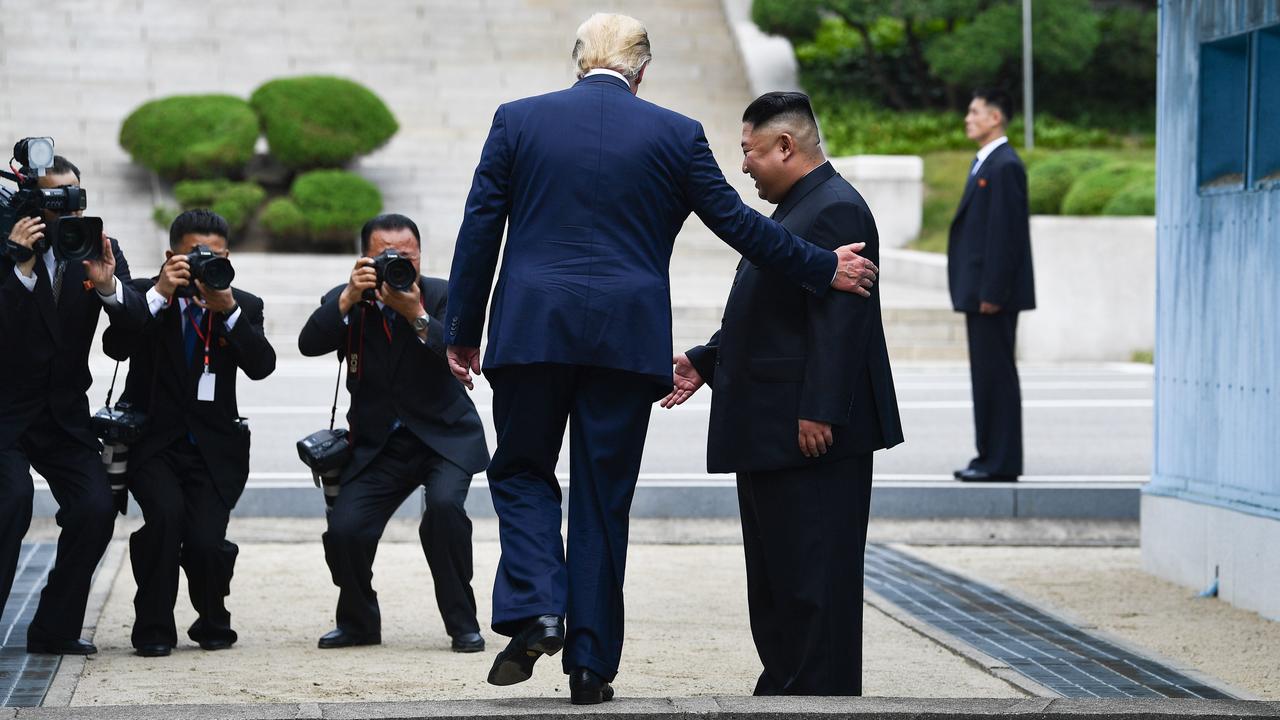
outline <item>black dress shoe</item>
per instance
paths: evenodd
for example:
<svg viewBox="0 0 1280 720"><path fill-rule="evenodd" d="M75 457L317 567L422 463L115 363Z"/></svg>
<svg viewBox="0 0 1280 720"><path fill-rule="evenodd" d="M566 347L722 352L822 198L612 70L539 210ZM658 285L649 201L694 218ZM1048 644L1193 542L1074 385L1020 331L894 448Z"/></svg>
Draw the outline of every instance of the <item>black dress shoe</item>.
<svg viewBox="0 0 1280 720"><path fill-rule="evenodd" d="M506 647L496 657L487 679L490 684L501 686L513 685L531 678L534 663L543 655L554 655L563 648L565 631L563 619L554 615L544 615L530 621L523 629L512 638Z"/></svg>
<svg viewBox="0 0 1280 720"><path fill-rule="evenodd" d="M482 636L478 633L466 633L452 638L451 646L452 652L463 653L472 653L484 651L485 646L485 642Z"/></svg>
<svg viewBox="0 0 1280 720"><path fill-rule="evenodd" d="M328 649L381 644L380 635L366 636L349 633L340 628L336 628L321 637L318 642L318 648L323 649Z"/></svg>
<svg viewBox="0 0 1280 720"><path fill-rule="evenodd" d="M227 638L215 638L213 639L207 639L199 641L199 645L203 650L210 651L214 651L227 649L233 646L236 640Z"/></svg>
<svg viewBox="0 0 1280 720"><path fill-rule="evenodd" d="M159 643L161 644L151 644L140 646L135 649L135 654L142 657L166 657L170 655L173 647L167 644Z"/></svg>
<svg viewBox="0 0 1280 720"><path fill-rule="evenodd" d="M614 691L610 684L593 671L587 668L576 668L569 676L570 695L571 703L576 705L599 704L613 699Z"/></svg>
<svg viewBox="0 0 1280 720"><path fill-rule="evenodd" d="M954 477L958 480L968 482L1017 482L1017 475L1008 475L992 474L982 471L970 468L954 471Z"/></svg>
<svg viewBox="0 0 1280 720"><path fill-rule="evenodd" d="M27 652L35 654L74 655L90 655L98 652L96 646L78 638L71 640L51 641L33 640L29 638L27 642Z"/></svg>

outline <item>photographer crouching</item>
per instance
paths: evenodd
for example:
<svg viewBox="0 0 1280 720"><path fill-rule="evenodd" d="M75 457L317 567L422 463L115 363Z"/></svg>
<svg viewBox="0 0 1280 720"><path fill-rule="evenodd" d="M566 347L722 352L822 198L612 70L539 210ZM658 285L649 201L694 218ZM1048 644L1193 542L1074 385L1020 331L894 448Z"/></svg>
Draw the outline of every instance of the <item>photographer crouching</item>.
<svg viewBox="0 0 1280 720"><path fill-rule="evenodd" d="M98 218L80 218L86 205L78 167L54 153L52 139L29 138L19 142L13 153L22 169L2 176L18 183L18 191L0 191L0 238L6 238L0 258L0 369L0 523L0 609L8 600L24 536L30 525L34 492L31 466L45 478L59 508L55 519L61 528L55 560L27 634L27 652L86 655L96 652L94 645L80 639L92 575L111 538L115 512L100 453L101 447L91 427L86 393L91 383L88 355L103 308L113 328L139 327L146 316L143 295L127 285L129 270L118 242L105 236Z"/></svg>
<svg viewBox="0 0 1280 720"><path fill-rule="evenodd" d="M136 280L131 285L145 296L148 311L144 325L134 330L112 327L103 336L104 351L116 360L131 359L122 402L148 418L139 439L129 447L128 487L142 510L145 524L130 537L131 562L137 586L134 602L136 616L131 638L138 656L168 656L178 641L174 616L180 565L187 575L191 603L199 616L186 633L204 650L228 649L237 639L226 604L238 548L226 539L229 516L246 485L249 469L250 433L238 410L235 384L239 370L252 380L261 380L274 372L277 356L264 334L263 300L230 284L235 274L228 258L229 227L223 218L209 210L190 210L176 217L170 229L170 248L155 280Z"/></svg>
<svg viewBox="0 0 1280 720"><path fill-rule="evenodd" d="M327 292L299 335L299 348L306 357L335 353L340 363L346 360L346 385L352 399L348 416L351 455L339 475L338 494L333 498L323 542L333 581L339 589L335 629L319 638L320 649L381 643L381 624L377 595L372 586L372 566L380 537L393 513L417 488L423 487L426 504L418 532L433 577L437 602L455 652L479 652L485 647L476 618L476 604L471 586L472 570L471 523L463 508L472 475L486 468L489 458L481 421L469 397L447 368L440 319L446 316L447 282L420 276L421 236L415 223L404 215L386 214L368 221L361 231L361 254L347 283Z"/></svg>

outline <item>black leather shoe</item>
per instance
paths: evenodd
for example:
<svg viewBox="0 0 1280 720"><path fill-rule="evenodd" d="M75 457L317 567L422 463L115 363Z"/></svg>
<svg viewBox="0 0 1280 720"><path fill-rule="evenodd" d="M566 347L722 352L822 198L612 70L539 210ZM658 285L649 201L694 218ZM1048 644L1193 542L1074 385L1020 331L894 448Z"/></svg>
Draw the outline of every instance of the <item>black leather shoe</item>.
<svg viewBox="0 0 1280 720"><path fill-rule="evenodd" d="M216 638L214 639L201 640L198 644L203 650L210 651L224 650L233 646L236 640L225 638Z"/></svg>
<svg viewBox="0 0 1280 720"><path fill-rule="evenodd" d="M370 636L365 636L349 633L340 628L336 628L321 637L318 642L318 648L323 649L328 649L381 644L380 636L376 635Z"/></svg>
<svg viewBox="0 0 1280 720"><path fill-rule="evenodd" d="M610 684L593 671L587 668L577 668L569 674L570 698L572 704L578 705L599 704L613 699L614 691Z"/></svg>
<svg viewBox="0 0 1280 720"><path fill-rule="evenodd" d="M466 633L452 638L451 646L452 652L463 653L472 653L484 651L485 646L485 642L482 636L478 633Z"/></svg>
<svg viewBox="0 0 1280 720"><path fill-rule="evenodd" d="M954 477L958 480L966 482L1017 482L1017 475L1004 475L992 474L970 468L965 468L954 472Z"/></svg>
<svg viewBox="0 0 1280 720"><path fill-rule="evenodd" d="M544 615L530 621L523 629L512 638L506 647L496 657L487 679L490 684L501 686L513 685L531 678L534 663L543 655L554 655L563 648L565 631L563 619L554 615Z"/></svg>
<svg viewBox="0 0 1280 720"><path fill-rule="evenodd" d="M172 650L172 645L162 644L150 644L141 646L135 649L135 654L142 657L166 657L170 655Z"/></svg>
<svg viewBox="0 0 1280 720"><path fill-rule="evenodd" d="M27 652L35 654L74 655L90 655L98 652L96 645L77 638L72 640L53 641L27 640Z"/></svg>

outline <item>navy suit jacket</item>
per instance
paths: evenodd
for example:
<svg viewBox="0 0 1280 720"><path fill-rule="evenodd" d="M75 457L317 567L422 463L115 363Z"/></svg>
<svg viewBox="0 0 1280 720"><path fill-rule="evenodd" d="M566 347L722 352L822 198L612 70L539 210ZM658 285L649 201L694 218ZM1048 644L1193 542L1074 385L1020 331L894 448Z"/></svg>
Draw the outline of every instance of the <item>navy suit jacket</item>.
<svg viewBox="0 0 1280 720"><path fill-rule="evenodd" d="M869 299L851 293L832 293L823 298L809 296L777 274L742 261L727 302L721 328L706 345L688 350L687 356L713 391L708 438L708 471L713 472L761 472L820 465L900 444L903 437L881 316L879 286L873 287ZM795 183L772 216L788 228L830 249L854 242L865 242L864 257L879 263L878 232L872 215L861 195L826 162ZM798 419L831 423L834 442L827 453L819 458L805 458L798 446Z"/></svg>
<svg viewBox="0 0 1280 720"><path fill-rule="evenodd" d="M976 314L984 301L997 304L1005 311L1029 310L1036 307L1030 243L1026 172L1015 150L1007 143L996 148L969 179L950 229L948 252L949 284L954 310Z"/></svg>
<svg viewBox="0 0 1280 720"><path fill-rule="evenodd" d="M634 96L624 81L604 74L585 77L569 89L507 103L497 109L474 178L456 245L450 280L445 342L478 348L504 230L508 236L492 300L485 368L538 363L589 365L640 373L655 380L657 397L671 388L671 314L668 270L674 239L692 211L718 236L756 264L771 267L812 294L825 295L836 270L835 253L811 245L747 207L723 177L699 123Z"/></svg>

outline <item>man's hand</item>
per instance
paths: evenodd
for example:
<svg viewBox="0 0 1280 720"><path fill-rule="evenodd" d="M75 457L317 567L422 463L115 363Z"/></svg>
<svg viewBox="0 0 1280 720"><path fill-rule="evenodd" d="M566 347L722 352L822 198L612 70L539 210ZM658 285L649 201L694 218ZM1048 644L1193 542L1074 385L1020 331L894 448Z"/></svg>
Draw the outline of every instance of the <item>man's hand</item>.
<svg viewBox="0 0 1280 720"><path fill-rule="evenodd" d="M997 304L983 301L980 304L979 313L983 315L991 315L998 314L1001 310L1001 306Z"/></svg>
<svg viewBox="0 0 1280 720"><path fill-rule="evenodd" d="M673 356L673 391L660 401L660 406L669 409L681 404L706 383L684 353Z"/></svg>
<svg viewBox="0 0 1280 720"><path fill-rule="evenodd" d="M859 242L837 248L835 252L837 257L837 272L831 283L832 288L841 291L855 293L865 297L871 296L869 290L875 282L878 274L878 268L869 260L856 254L865 248L865 243Z"/></svg>
<svg viewBox="0 0 1280 720"><path fill-rule="evenodd" d="M799 422L799 446L803 455L808 458L816 458L825 454L833 443L833 437L830 424L801 418Z"/></svg>
<svg viewBox="0 0 1280 720"><path fill-rule="evenodd" d="M211 290L201 281L197 279L194 284L200 294L192 299L198 305L207 310L227 316L233 313L236 307L232 292L229 287L222 290Z"/></svg>
<svg viewBox="0 0 1280 720"><path fill-rule="evenodd" d="M44 237L44 230L46 226L42 219L38 217L24 217L15 223L9 235L9 240L20 246L31 249ZM27 277L31 277L38 256L34 255L30 259L17 265L20 272Z"/></svg>
<svg viewBox="0 0 1280 720"><path fill-rule="evenodd" d="M101 257L96 260L82 260L87 279L93 283L100 295L112 295L116 289L116 283L115 272L116 262L109 238L104 231L102 235L102 248Z"/></svg>
<svg viewBox="0 0 1280 720"><path fill-rule="evenodd" d="M168 300L172 300L174 294L177 289L189 285L191 276L189 262L186 255L174 254L167 259L161 269L154 287L158 293Z"/></svg>
<svg viewBox="0 0 1280 720"><path fill-rule="evenodd" d="M371 290L377 287L377 273L372 258L362 257L357 260L350 276L348 284L340 296L339 303L341 315L346 316L357 303L361 302L365 290Z"/></svg>
<svg viewBox="0 0 1280 720"><path fill-rule="evenodd" d="M472 373L480 375L480 349L476 347L470 347L449 345L446 352L450 370L458 380L469 390L473 390L474 386L471 377Z"/></svg>
<svg viewBox="0 0 1280 720"><path fill-rule="evenodd" d="M405 291L396 290L385 284L375 292L378 300L395 311L411 323L424 313L421 297L421 291L419 285L415 282L409 290Z"/></svg>

